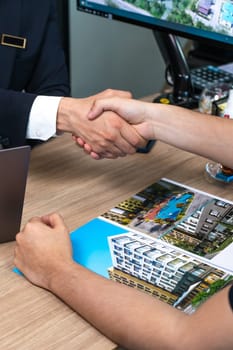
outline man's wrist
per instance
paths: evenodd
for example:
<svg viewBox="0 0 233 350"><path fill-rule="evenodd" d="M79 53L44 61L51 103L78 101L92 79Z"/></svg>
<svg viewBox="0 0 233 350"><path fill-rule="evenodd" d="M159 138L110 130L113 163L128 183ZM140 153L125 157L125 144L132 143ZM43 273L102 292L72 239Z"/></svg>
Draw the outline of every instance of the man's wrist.
<svg viewBox="0 0 233 350"><path fill-rule="evenodd" d="M58 133L63 132L68 132L72 133L73 131L71 120L72 120L72 115L73 113L71 108L73 99L68 97L65 97L61 99L58 107L56 123L56 128Z"/></svg>
<svg viewBox="0 0 233 350"><path fill-rule="evenodd" d="M64 280L67 278L70 279L77 264L73 261L72 260L68 262L66 262L62 261L56 265L52 272L48 274L47 285L47 289L58 296L59 292L64 284Z"/></svg>

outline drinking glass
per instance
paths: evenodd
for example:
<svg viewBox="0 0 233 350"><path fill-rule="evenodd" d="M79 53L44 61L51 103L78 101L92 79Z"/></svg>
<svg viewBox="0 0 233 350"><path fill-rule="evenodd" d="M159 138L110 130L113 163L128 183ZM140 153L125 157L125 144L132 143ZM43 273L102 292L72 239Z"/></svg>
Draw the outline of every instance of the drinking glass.
<svg viewBox="0 0 233 350"><path fill-rule="evenodd" d="M233 169L226 167L223 165L219 163L212 162L208 162L207 164L206 162L205 170L207 174L207 176L211 179L225 183L229 183L233 182Z"/></svg>

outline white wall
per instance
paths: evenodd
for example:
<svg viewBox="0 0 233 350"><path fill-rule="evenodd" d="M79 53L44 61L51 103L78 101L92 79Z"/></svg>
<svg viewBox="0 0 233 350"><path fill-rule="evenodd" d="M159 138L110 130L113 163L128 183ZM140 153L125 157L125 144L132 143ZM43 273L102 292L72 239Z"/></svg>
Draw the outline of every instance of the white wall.
<svg viewBox="0 0 233 350"><path fill-rule="evenodd" d="M72 95L76 97L85 97L107 88L130 90L136 98L152 94L162 89L165 83L164 74L165 66L151 30L133 25L107 19L93 15L80 12L76 10L76 0L69 0L70 32L70 57L71 83Z"/></svg>

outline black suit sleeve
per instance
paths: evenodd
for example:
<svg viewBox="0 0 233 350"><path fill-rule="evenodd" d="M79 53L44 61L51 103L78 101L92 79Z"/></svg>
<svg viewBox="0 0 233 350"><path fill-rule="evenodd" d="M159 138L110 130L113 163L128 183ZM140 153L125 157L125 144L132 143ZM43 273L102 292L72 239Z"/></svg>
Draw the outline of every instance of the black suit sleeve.
<svg viewBox="0 0 233 350"><path fill-rule="evenodd" d="M26 139L25 139L28 121L28 117L30 112L31 107L36 96L37 95L32 94L28 94L11 90L0 89L0 143L3 142L3 147L15 147L26 144ZM1 108L2 105L5 108Z"/></svg>
<svg viewBox="0 0 233 350"><path fill-rule="evenodd" d="M27 38L27 50L22 50L16 49L14 64L12 67L11 78L7 87L0 86L0 138L9 140L8 147L14 147L22 145L26 143L26 133L29 115L34 100L38 95L63 96L70 96L68 74L64 54L60 38L59 30L57 22L55 3L53 0L42 0L39 2L36 0L23 0L22 21L19 36ZM13 48L5 48L10 50Z"/></svg>

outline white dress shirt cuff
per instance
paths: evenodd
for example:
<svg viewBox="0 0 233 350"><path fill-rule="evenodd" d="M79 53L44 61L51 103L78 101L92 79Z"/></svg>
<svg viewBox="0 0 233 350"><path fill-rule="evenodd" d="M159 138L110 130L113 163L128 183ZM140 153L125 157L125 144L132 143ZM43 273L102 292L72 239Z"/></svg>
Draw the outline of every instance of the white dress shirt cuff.
<svg viewBox="0 0 233 350"><path fill-rule="evenodd" d="M58 106L60 101L62 97L48 96L38 96L34 101L30 112L26 135L27 139L37 139L45 141L54 136L56 136L56 123Z"/></svg>

